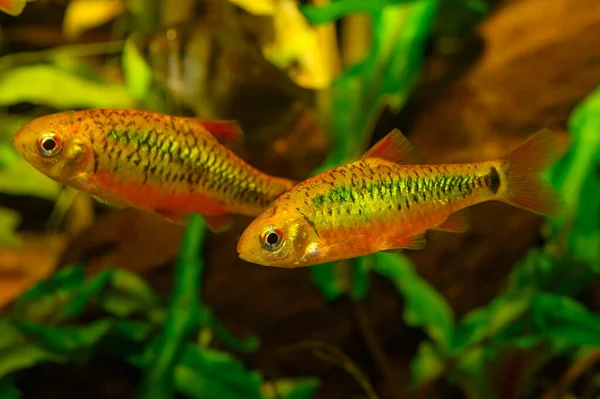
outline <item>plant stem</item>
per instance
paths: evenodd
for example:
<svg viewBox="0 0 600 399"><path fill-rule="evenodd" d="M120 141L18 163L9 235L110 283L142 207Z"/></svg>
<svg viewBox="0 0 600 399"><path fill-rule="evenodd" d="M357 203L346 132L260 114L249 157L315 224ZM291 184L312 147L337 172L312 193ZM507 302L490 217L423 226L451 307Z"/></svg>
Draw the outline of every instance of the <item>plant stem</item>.
<svg viewBox="0 0 600 399"><path fill-rule="evenodd" d="M353 302L353 307L356 319L361 333L371 355L375 361L384 377L384 380L389 390L394 393L394 397L401 398L403 395L403 390L398 384L393 371L393 367L389 359L386 355L376 335L371 327L363 306L359 303Z"/></svg>
<svg viewBox="0 0 600 399"><path fill-rule="evenodd" d="M167 399L172 397L174 384L173 377L173 371L185 338L195 326L198 321L198 314L200 307L200 287L203 268L203 262L199 254L201 246L204 240L205 226L203 219L198 215L191 215L188 220L181 247L175 267L175 275L174 290L170 303L166 321L162 333L158 338L155 352L155 358L150 363L143 381L140 398L149 399Z"/></svg>

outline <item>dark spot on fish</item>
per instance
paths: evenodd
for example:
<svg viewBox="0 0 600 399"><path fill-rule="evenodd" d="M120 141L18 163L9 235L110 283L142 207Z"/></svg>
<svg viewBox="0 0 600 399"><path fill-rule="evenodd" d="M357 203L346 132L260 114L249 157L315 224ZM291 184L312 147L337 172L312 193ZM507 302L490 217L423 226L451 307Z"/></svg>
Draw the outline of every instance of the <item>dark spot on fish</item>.
<svg viewBox="0 0 600 399"><path fill-rule="evenodd" d="M500 187L501 181L500 182L500 177L496 168L492 166L488 175L490 179L490 183L489 187L493 194L497 193Z"/></svg>

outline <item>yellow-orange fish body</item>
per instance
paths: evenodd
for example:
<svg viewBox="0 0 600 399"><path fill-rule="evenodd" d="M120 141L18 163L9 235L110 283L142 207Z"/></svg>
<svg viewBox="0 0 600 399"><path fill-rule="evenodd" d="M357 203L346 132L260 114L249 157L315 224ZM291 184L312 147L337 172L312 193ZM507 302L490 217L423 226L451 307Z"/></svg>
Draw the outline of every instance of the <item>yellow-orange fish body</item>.
<svg viewBox="0 0 600 399"><path fill-rule="evenodd" d="M231 221L230 214L257 215L276 197L294 185L291 180L270 176L251 166L233 153L224 143L234 142L241 133L234 122L178 117L137 110L97 109L91 110L63 112L35 119L18 131L14 139L15 148L28 162L52 179L92 195L101 201L117 207L131 207L158 213L171 220L181 223L186 214L197 213L202 215L211 229L217 231L226 229Z"/></svg>
<svg viewBox="0 0 600 399"><path fill-rule="evenodd" d="M499 200L537 213L555 215L558 208L554 195L536 174L552 160L555 143L550 132L540 132L503 159L466 164L440 165L422 165L408 140L398 131L394 131L379 142L358 161L322 173L297 185L279 197L246 228L238 244L238 251L242 259L263 265L286 267L307 266L371 254L375 252L402 249L422 249L425 245L424 231L431 229L463 233L469 225L464 209L475 204L492 200Z"/></svg>

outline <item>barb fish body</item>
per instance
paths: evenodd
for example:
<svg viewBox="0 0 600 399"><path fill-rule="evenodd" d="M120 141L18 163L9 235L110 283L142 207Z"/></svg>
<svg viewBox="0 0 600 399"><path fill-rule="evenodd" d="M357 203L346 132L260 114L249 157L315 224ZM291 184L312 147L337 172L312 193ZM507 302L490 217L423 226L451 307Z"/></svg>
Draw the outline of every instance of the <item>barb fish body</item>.
<svg viewBox="0 0 600 399"><path fill-rule="evenodd" d="M116 207L132 207L159 214L172 221L182 223L187 213L200 213L214 232L227 229L232 221L231 214L256 216L275 198L293 186L294 182L288 179L271 176L256 169L234 154L225 144L234 142L242 135L235 122L171 116L139 110L95 109L93 110L70 111L44 116L31 121L18 131L14 138L14 146L21 156L37 169L56 181L90 194L100 201Z"/></svg>
<svg viewBox="0 0 600 399"><path fill-rule="evenodd" d="M292 268L313 265L368 255L376 252L403 249L423 249L426 243L424 233L430 229L460 233L468 229L468 219L465 208L482 202L497 200L540 214L556 216L560 205L550 187L537 174L553 160L556 147L554 136L548 131L542 131L534 135L521 146L502 159L466 164L424 165L410 143L397 129L378 142L359 161L324 172L297 185L279 197L246 228L238 243L238 255L246 261L262 265Z"/></svg>

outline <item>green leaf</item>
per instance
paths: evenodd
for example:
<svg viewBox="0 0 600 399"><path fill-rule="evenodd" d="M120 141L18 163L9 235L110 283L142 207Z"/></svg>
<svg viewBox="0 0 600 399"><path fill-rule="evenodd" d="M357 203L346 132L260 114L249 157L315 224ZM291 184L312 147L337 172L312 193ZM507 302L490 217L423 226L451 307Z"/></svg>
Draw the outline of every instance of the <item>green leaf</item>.
<svg viewBox="0 0 600 399"><path fill-rule="evenodd" d="M27 368L46 361L61 362L66 362L66 357L52 352L31 342L25 336L19 328L15 324L11 318L5 316L0 319L0 379L11 373L21 369Z"/></svg>
<svg viewBox="0 0 600 399"><path fill-rule="evenodd" d="M581 304L570 298L547 293L538 293L533 298L531 309L531 320L535 331L555 339L578 345L587 345L600 346L600 316L591 313Z"/></svg>
<svg viewBox="0 0 600 399"><path fill-rule="evenodd" d="M206 348L202 348L192 345L186 345L182 353L181 360L174 369L176 389L191 398L214 399L228 398L235 399L261 399L261 377L259 373L247 371L239 361L227 354Z"/></svg>
<svg viewBox="0 0 600 399"><path fill-rule="evenodd" d="M300 10L311 24L318 25L332 22L345 16L358 13L372 13L381 9L389 5L396 5L410 2L415 0L372 0L368 1L360 0L337 0L324 5L314 6L301 6Z"/></svg>
<svg viewBox="0 0 600 399"><path fill-rule="evenodd" d="M353 259L350 261L352 277L352 286L350 294L351 298L355 301L361 301L367 296L368 288L369 274L372 268L373 261L373 257L366 256Z"/></svg>
<svg viewBox="0 0 600 399"><path fill-rule="evenodd" d="M593 269L593 265L572 259L572 254L565 254L564 256L558 257L540 249L534 248L529 251L525 259L517 263L513 269L509 278L509 285L511 290L531 289L536 288L542 290L548 290L558 294L571 296L575 295L592 282L596 274Z"/></svg>
<svg viewBox="0 0 600 399"><path fill-rule="evenodd" d="M11 381L5 378L1 379L0 380L0 398L5 399L19 399L21 398L21 394Z"/></svg>
<svg viewBox="0 0 600 399"><path fill-rule="evenodd" d="M412 376L409 389L412 393L424 385L440 377L444 370L444 360L436 351L431 342L421 342L417 353L411 362L410 367Z"/></svg>
<svg viewBox="0 0 600 399"><path fill-rule="evenodd" d="M63 307L58 313L59 319L65 319L77 317L83 312L91 299L99 294L107 285L112 276L112 270L104 269L90 280L81 285L74 294L74 295Z"/></svg>
<svg viewBox="0 0 600 399"><path fill-rule="evenodd" d="M404 310L404 319L408 326L424 328L430 337L439 345L443 347L449 345L454 325L452 310L444 298L414 271L412 263L406 257L399 254L382 252L375 254L374 271L386 277L392 281L396 288L402 295L405 301Z"/></svg>
<svg viewBox="0 0 600 399"><path fill-rule="evenodd" d="M22 320L16 320L17 325L27 338L35 341L55 352L68 354L72 352L89 349L110 331L113 323L109 320L100 320L90 324L81 326L65 326L59 327L47 326Z"/></svg>
<svg viewBox="0 0 600 399"><path fill-rule="evenodd" d="M324 298L328 301L332 301L338 299L345 291L345 287L341 280L337 278L338 265L335 263L328 263L326 264L316 265L311 268L311 281L317 286Z"/></svg>
<svg viewBox="0 0 600 399"><path fill-rule="evenodd" d="M230 332L227 329L214 315L210 309L205 306L201 306L200 315L201 325L206 326L222 341L230 348L237 351L244 352L252 352L258 349L260 345L260 341L258 337L252 336L244 340L242 340L236 337Z"/></svg>
<svg viewBox="0 0 600 399"><path fill-rule="evenodd" d="M467 348L473 347L485 340L493 340L498 344L504 340L508 340L511 335L501 333L507 329L516 321L520 320L526 313L529 309L532 294L530 290L522 290L524 291L508 292L495 298L489 305L483 308L477 309L465 315L461 321L457 323L452 334L450 349L451 355L458 355Z"/></svg>
<svg viewBox="0 0 600 399"><path fill-rule="evenodd" d="M167 318L162 331L157 340L157 348L155 358L146 367L142 388L142 398L162 398L172 397L173 383L173 370L186 337L198 325L200 313L200 289L203 267L203 262L200 256L200 250L204 240L206 227L204 222L200 215L194 214L189 217L175 267L175 280L173 294L168 309Z"/></svg>
<svg viewBox="0 0 600 399"><path fill-rule="evenodd" d="M280 379L263 383L261 389L262 399L312 399L320 385L319 379L310 377L308 378L286 379Z"/></svg>
<svg viewBox="0 0 600 399"><path fill-rule="evenodd" d="M8 69L0 72L0 105L11 105L23 102L28 102L41 105L45 105L60 109L83 108L135 108L135 100L127 92L124 86L118 84L93 82L71 74L53 65L45 65L41 64Z"/></svg>
<svg viewBox="0 0 600 399"><path fill-rule="evenodd" d="M61 269L52 275L49 279L39 282L18 297L13 304L12 314L20 318L30 320L45 320L56 312L57 308L68 300L84 282L85 273L82 267L78 265Z"/></svg>
<svg viewBox="0 0 600 399"><path fill-rule="evenodd" d="M489 5L483 0L448 0L440 2L439 8L439 16L436 23L435 36L436 41L435 45L438 51L446 54L455 52L466 38L471 34L475 28L489 12Z"/></svg>
<svg viewBox="0 0 600 399"><path fill-rule="evenodd" d="M43 174L37 170L22 158L21 159L13 148L2 150L0 144L0 151L4 151L4 160L11 163L0 170L0 192L12 195L27 195L54 201L59 197L61 190L61 185Z"/></svg>
<svg viewBox="0 0 600 399"><path fill-rule="evenodd" d="M125 83L130 93L140 102L144 102L151 90L153 79L152 71L140 53L136 44L137 36L135 35L130 35L125 43L122 56L122 66L125 76Z"/></svg>
<svg viewBox="0 0 600 399"><path fill-rule="evenodd" d="M600 219L596 216L600 214L600 202L596 200L600 195L600 174L598 170L600 163L600 136L598 132L600 128L600 87L575 108L569 119L568 128L571 138L568 150L565 155L550 168L549 173L550 180L565 201L567 217L562 219L549 220L552 233L551 238L556 246L560 247L566 231L566 245L575 260L592 265L597 273L600 270Z"/></svg>
<svg viewBox="0 0 600 399"><path fill-rule="evenodd" d="M110 277L109 286L102 294L99 299L100 304L104 310L120 317L125 317L137 312L146 312L157 311L161 303L158 297L147 282L137 275L124 269L114 269Z"/></svg>
<svg viewBox="0 0 600 399"><path fill-rule="evenodd" d="M128 341L141 342L148 338L152 330L152 326L147 323L140 322L134 321L120 321L113 324L111 333L113 333L117 336Z"/></svg>

